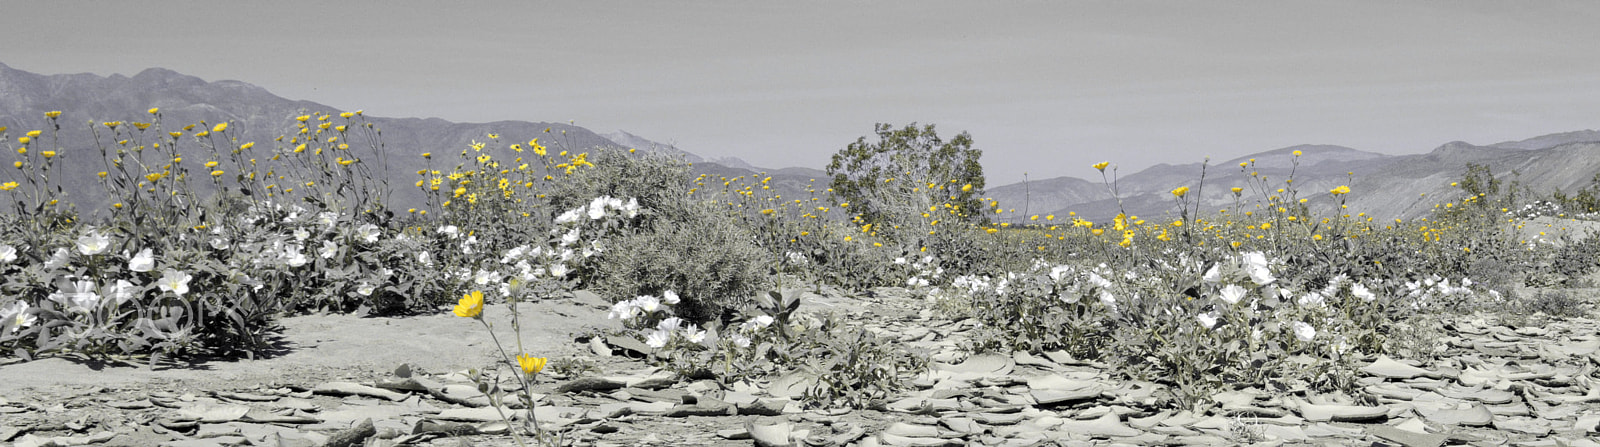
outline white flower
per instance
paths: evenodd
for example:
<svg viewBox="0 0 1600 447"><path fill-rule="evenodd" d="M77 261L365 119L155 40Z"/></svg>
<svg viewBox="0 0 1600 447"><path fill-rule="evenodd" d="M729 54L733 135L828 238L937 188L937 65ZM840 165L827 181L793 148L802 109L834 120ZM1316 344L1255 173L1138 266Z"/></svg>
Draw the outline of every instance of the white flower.
<svg viewBox="0 0 1600 447"><path fill-rule="evenodd" d="M605 215L605 204L606 202L604 198L596 198L588 205L588 215L591 220L597 220L603 218Z"/></svg>
<svg viewBox="0 0 1600 447"><path fill-rule="evenodd" d="M56 250L50 259L48 259L44 265L44 269L53 269L65 265L69 260L71 255L69 250L63 247Z"/></svg>
<svg viewBox="0 0 1600 447"><path fill-rule="evenodd" d="M480 286L486 285L490 282L496 280L494 272L486 270L478 270L474 275L472 281L476 284Z"/></svg>
<svg viewBox="0 0 1600 447"><path fill-rule="evenodd" d="M1221 289L1221 299L1231 305L1238 303L1243 298L1247 292L1247 290L1237 285L1230 285Z"/></svg>
<svg viewBox="0 0 1600 447"><path fill-rule="evenodd" d="M319 256L325 259L329 259L335 257L338 252L338 245L332 241L323 241L320 249L319 250Z"/></svg>
<svg viewBox="0 0 1600 447"><path fill-rule="evenodd" d="M1196 316L1198 320L1206 329L1212 329L1218 321L1216 317L1208 313L1203 313Z"/></svg>
<svg viewBox="0 0 1600 447"><path fill-rule="evenodd" d="M1373 301L1376 297L1364 284L1356 283L1350 286L1351 294L1367 302Z"/></svg>
<svg viewBox="0 0 1600 447"><path fill-rule="evenodd" d="M96 230L92 230L77 240L77 247L79 252L85 255L97 255L105 252L110 247L110 239Z"/></svg>
<svg viewBox="0 0 1600 447"><path fill-rule="evenodd" d="M567 267L563 264L553 264L548 267L548 269L552 277L559 279L563 278L569 273Z"/></svg>
<svg viewBox="0 0 1600 447"><path fill-rule="evenodd" d="M562 236L560 246L568 246L578 242L580 235L580 228L573 228Z"/></svg>
<svg viewBox="0 0 1600 447"><path fill-rule="evenodd" d="M293 233L294 238L298 241L304 241L310 237L310 234L306 229L296 228Z"/></svg>
<svg viewBox="0 0 1600 447"><path fill-rule="evenodd" d="M100 298L92 281L74 281L69 283L69 288L48 295L47 298L75 311L87 312L93 309L99 302Z"/></svg>
<svg viewBox="0 0 1600 447"><path fill-rule="evenodd" d="M614 303L611 310L608 314L608 319L620 319L623 321L628 321L638 315L638 310L631 299Z"/></svg>
<svg viewBox="0 0 1600 447"><path fill-rule="evenodd" d="M670 339L672 334L668 331L654 330L649 332L646 339L646 344L653 348L662 348L667 344Z"/></svg>
<svg viewBox="0 0 1600 447"><path fill-rule="evenodd" d="M655 312L660 308L661 302L656 297L648 295L638 296L633 300L636 306L647 313L651 313Z"/></svg>
<svg viewBox="0 0 1600 447"><path fill-rule="evenodd" d="M448 225L443 227L439 228L438 232L444 234L451 239L456 239L459 235L459 228L453 225Z"/></svg>
<svg viewBox="0 0 1600 447"><path fill-rule="evenodd" d="M318 214L318 221L324 225L330 228L334 226L336 222L337 214L332 212L323 212Z"/></svg>
<svg viewBox="0 0 1600 447"><path fill-rule="evenodd" d="M627 202L623 205L621 209L625 217L630 219L637 216L640 208L636 198L629 198Z"/></svg>
<svg viewBox="0 0 1600 447"><path fill-rule="evenodd" d="M663 331L674 332L683 327L684 327L684 320L677 317L668 317L659 322L657 328L658 329Z"/></svg>
<svg viewBox="0 0 1600 447"><path fill-rule="evenodd" d="M302 266L309 262L309 259L302 253L303 247L297 244L290 244L284 248L283 256L286 264L290 267L297 267Z"/></svg>
<svg viewBox="0 0 1600 447"><path fill-rule="evenodd" d="M558 216L555 220L555 224L564 224L576 222L579 217L582 208L569 210Z"/></svg>
<svg viewBox="0 0 1600 447"><path fill-rule="evenodd" d="M180 297L189 291L189 283L192 278L192 276L180 271L172 269L165 269L158 283L159 288L163 291L167 291L172 292Z"/></svg>
<svg viewBox="0 0 1600 447"><path fill-rule="evenodd" d="M751 320L755 324L756 328L764 328L769 326L775 322L775 318L769 315L760 315Z"/></svg>
<svg viewBox="0 0 1600 447"><path fill-rule="evenodd" d="M1110 281L1106 279L1095 273L1090 272L1089 277L1089 282L1099 287L1106 288L1112 285Z"/></svg>
<svg viewBox="0 0 1600 447"><path fill-rule="evenodd" d="M697 326L691 325L683 329L682 335L688 342L699 344L704 342L708 333L706 331L699 329Z"/></svg>
<svg viewBox="0 0 1600 447"><path fill-rule="evenodd" d="M17 252L16 248L10 245L0 245L0 263L11 263L17 259Z"/></svg>
<svg viewBox="0 0 1600 447"><path fill-rule="evenodd" d="M113 285L108 286L105 290L105 295L111 298L119 306L134 297L135 285L125 280L120 279Z"/></svg>
<svg viewBox="0 0 1600 447"><path fill-rule="evenodd" d="M425 265L430 266L432 265L430 252L422 251L417 254L418 263Z"/></svg>
<svg viewBox="0 0 1600 447"><path fill-rule="evenodd" d="M148 272L152 270L154 266L153 250L149 248L145 248L138 252L133 258L129 260L128 269L135 272Z"/></svg>
<svg viewBox="0 0 1600 447"><path fill-rule="evenodd" d="M750 346L751 342L749 338L742 335L737 334L733 334L729 338L734 345L741 348L746 348Z"/></svg>
<svg viewBox="0 0 1600 447"><path fill-rule="evenodd" d="M462 244L462 252L465 254L472 254L474 250L470 247L478 242L478 241L475 235L469 235L466 240Z"/></svg>
<svg viewBox="0 0 1600 447"><path fill-rule="evenodd" d="M1262 252L1250 252L1243 254L1245 269L1251 278L1251 280L1259 285L1264 285L1276 280L1268 268L1268 262L1265 256Z"/></svg>
<svg viewBox="0 0 1600 447"><path fill-rule="evenodd" d="M1298 300L1298 304L1303 307L1315 306L1320 308L1324 303L1324 299L1322 295L1316 292L1308 292L1300 297Z"/></svg>
<svg viewBox="0 0 1600 447"><path fill-rule="evenodd" d="M606 196L605 204L607 208L614 209L620 209L624 207L624 202L619 198L614 198Z"/></svg>
<svg viewBox="0 0 1600 447"><path fill-rule="evenodd" d="M674 291L668 290L663 293L662 302L671 305L675 305L680 303L680 298Z"/></svg>
<svg viewBox="0 0 1600 447"><path fill-rule="evenodd" d="M1316 336L1316 330L1309 324L1304 322L1296 321L1292 323L1292 329L1296 337L1303 342L1310 342Z"/></svg>
<svg viewBox="0 0 1600 447"><path fill-rule="evenodd" d="M229 248L230 244L228 240L223 238L212 238L210 241L210 245L217 250L225 250Z"/></svg>
<svg viewBox="0 0 1600 447"><path fill-rule="evenodd" d="M1050 269L1049 276L1054 282L1060 282L1067 274L1072 272L1072 267L1063 265L1061 266L1055 266Z"/></svg>
<svg viewBox="0 0 1600 447"><path fill-rule="evenodd" d="M529 246L523 245L508 250L506 254L501 258L501 262L509 264L525 254Z"/></svg>
<svg viewBox="0 0 1600 447"><path fill-rule="evenodd" d="M1202 280L1208 283L1215 283L1220 282L1220 272L1219 265L1214 265L1203 274Z"/></svg>
<svg viewBox="0 0 1600 447"><path fill-rule="evenodd" d="M899 265L905 265L907 262L906 258L902 257L898 257L893 260L894 264Z"/></svg>
<svg viewBox="0 0 1600 447"><path fill-rule="evenodd" d="M375 290L375 285L367 282L360 282L356 290L357 293L363 296L370 296Z"/></svg>
<svg viewBox="0 0 1600 447"><path fill-rule="evenodd" d="M12 321L13 325L11 329L14 333L23 327L31 326L37 321L37 317L27 313L29 306L26 302L19 300L14 302L9 306L0 310L0 320Z"/></svg>
<svg viewBox="0 0 1600 447"><path fill-rule="evenodd" d="M1100 293L1099 298L1102 303L1109 307L1115 307L1116 300L1114 296L1108 291L1102 290Z"/></svg>
<svg viewBox="0 0 1600 447"><path fill-rule="evenodd" d="M377 242L381 234L380 228L373 224L367 223L357 229L357 234L364 242L369 243Z"/></svg>

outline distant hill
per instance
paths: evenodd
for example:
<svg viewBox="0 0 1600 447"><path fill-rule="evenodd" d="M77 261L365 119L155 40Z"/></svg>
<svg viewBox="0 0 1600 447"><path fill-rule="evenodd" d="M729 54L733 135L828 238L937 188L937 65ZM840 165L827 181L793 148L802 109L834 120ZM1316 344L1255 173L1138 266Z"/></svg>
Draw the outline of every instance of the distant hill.
<svg viewBox="0 0 1600 447"><path fill-rule="evenodd" d="M1581 130L1483 146L1459 142L1448 143L1424 154L1386 155L1333 145L1307 145L1288 147L1204 165L1205 182L1201 186L1202 162L1158 165L1135 172L1116 172L1117 201L1090 167L1082 167L1089 179L1061 177L991 187L985 192L1009 211L996 217L1018 222L1030 215L1054 214L1063 218L1069 211L1100 222L1122 210L1152 219L1174 212L1171 189L1187 185L1206 211L1234 207L1231 187L1246 187L1245 207L1266 194L1249 189L1252 170L1269 179L1268 189L1278 189L1293 171L1295 185L1314 208L1331 209L1337 204L1325 191L1344 184L1353 190L1346 198L1350 210L1385 219L1425 216L1436 203L1458 200L1460 192L1448 185L1462 176L1468 163L1486 164L1498 176L1541 191L1572 191L1586 186L1600 169L1600 131ZM159 106L168 130L205 120L212 124L231 120L239 141L271 146L279 135L294 129L295 117L311 112L337 113L347 110L313 102L283 98L248 83L228 80L211 82L158 67L131 76L80 74L40 75L0 65L0 126L9 127L12 136L44 127L46 111L61 110L62 153L57 160L64 178L89 179L104 167L89 128L99 122L150 120L147 109ZM570 124L508 120L488 123L458 123L435 118L367 117L382 132L383 152L388 156L397 203L420 200L420 193L410 186L415 169L432 165L419 154L460 152L473 141L509 145L535 137L551 148L579 151L602 147L633 148L683 157L697 174L704 175L702 193L711 198L725 180L769 175L785 200L823 196L828 179L824 171L811 168L762 169L732 157L710 160L679 148L623 131L602 135ZM66 184L70 199L82 210L104 207L104 195L93 181L73 181ZM368 148L355 144L352 152L357 158L373 155ZM499 142L488 139L490 132L503 136ZM1248 170L1237 165L1254 159ZM187 143L183 150L198 150L195 144Z"/></svg>
<svg viewBox="0 0 1600 447"><path fill-rule="evenodd" d="M294 129L295 117L315 112L336 114L351 110L313 102L283 98L245 82L227 80L211 82L162 68L150 68L133 76L81 74L42 75L12 68L0 62L0 127L9 127L13 136L45 127L44 112L58 110L62 151L56 161L64 179L92 179L93 174L105 168L89 128L106 121L151 121L147 109L159 107L166 130L176 130L188 124L231 122L239 143L256 141L259 146L271 146L277 137ZM420 203L422 193L411 186L416 168L429 166L446 167L423 159L422 153L450 154L464 149L474 141L510 146L538 136L541 143L552 148L581 151L604 147L635 148L683 156L701 171L723 170L722 163L733 165L728 172L734 176L752 174L761 170L735 158L713 161L622 131L604 137L585 128L562 123L507 120L487 123L458 123L435 118L397 118L366 116L382 132L383 152L388 158L397 204ZM69 199L81 210L103 209L107 201L98 185L89 180L65 183ZM191 158L200 147L188 141L179 145L180 152ZM352 144L355 157L370 159L371 151L359 144ZM499 134L503 140L494 143L487 135ZM111 146L115 143L104 139L100 145ZM106 128L96 127L105 138Z"/></svg>
<svg viewBox="0 0 1600 447"><path fill-rule="evenodd" d="M1066 215L1069 210L1091 220L1104 221L1122 210L1147 218L1175 216L1176 208L1170 190L1187 185L1206 211L1235 207L1231 187L1244 187L1243 205L1248 209L1285 186L1292 170L1295 186L1313 208L1330 212L1338 204L1327 191L1345 184L1353 190L1345 199L1350 210L1383 219L1420 217L1429 214L1435 204L1461 201L1463 193L1449 184L1462 178L1469 163L1485 165L1508 185L1513 180L1536 191L1573 190L1588 186L1600 167L1600 132L1580 131L1532 138L1524 141L1483 146L1453 141L1424 154L1386 155L1337 146L1305 145L1272 150L1209 165L1200 188L1201 164L1159 165L1117 178L1116 186L1122 199L1120 207L1102 183L1064 177L1033 182L1028 189L1017 183L988 189L989 196L997 199L1008 212L1000 215L1001 220L1022 221L1029 215ZM1250 171L1268 178L1266 194L1251 188ZM1249 169L1241 169L1238 164L1255 160ZM1302 152L1295 167L1295 151Z"/></svg>

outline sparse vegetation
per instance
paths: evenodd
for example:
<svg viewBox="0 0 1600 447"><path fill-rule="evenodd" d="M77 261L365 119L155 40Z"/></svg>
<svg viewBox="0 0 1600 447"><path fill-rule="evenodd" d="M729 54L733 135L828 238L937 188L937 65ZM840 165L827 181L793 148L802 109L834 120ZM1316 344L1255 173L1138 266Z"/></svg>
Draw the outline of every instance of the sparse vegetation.
<svg viewBox="0 0 1600 447"><path fill-rule="evenodd" d="M1355 388L1353 360L1377 354L1416 359L1436 354L1444 316L1486 309L1568 318L1588 316L1592 298L1579 291L1542 290L1518 300L1512 285L1581 286L1597 266L1600 239L1593 237L1550 243L1528 240L1518 231L1547 205L1524 202L1483 166L1469 165L1458 185L1463 195L1424 219L1381 221L1342 206L1350 186L1302 192L1293 178L1267 178L1250 162L1237 167L1252 183L1233 191L1233 207L1207 212L1197 206L1205 181L1171 185L1172 212L1157 216L1120 215L1103 222L1050 214L1008 224L989 221L1001 205L982 198L984 179L969 135L943 142L930 126L876 127L877 142L859 139L834 158L830 191L810 186L805 197L783 197L768 177L692 177L684 162L654 155L545 146L547 135L484 135L482 142L423 155L427 166L397 166L345 156L352 143L381 147L380 135L357 113L306 113L282 139L271 144L234 141L229 122L168 126L153 108L146 121L102 122L102 185L112 204L105 217L87 219L57 196L56 127L14 135L0 131L16 160L3 187L12 212L0 219L0 351L16 356L158 357L207 353L249 355L281 316L307 312L435 312L456 303L456 314L475 317L489 304L559 297L581 288L599 292L660 365L681 375L731 382L802 372L814 378L804 397L814 407L881 405L930 363L924 354L836 317L799 306L804 290L903 287L944 316L978 323L968 347L973 353L1054 352L1105 363L1119 375L1169 386L1185 408L1201 405L1220 389L1283 380L1323 391ZM426 206L391 210L387 169L414 173ZM532 381L545 364L519 344L500 364ZM582 374L594 367L577 359L556 359L550 367L560 375ZM184 161L175 147L195 144L208 156ZM1340 212L1319 214L1307 200L1335 203ZM1258 438L1241 423L1239 439ZM1106 190L1116 195L1115 179L1105 176Z"/></svg>

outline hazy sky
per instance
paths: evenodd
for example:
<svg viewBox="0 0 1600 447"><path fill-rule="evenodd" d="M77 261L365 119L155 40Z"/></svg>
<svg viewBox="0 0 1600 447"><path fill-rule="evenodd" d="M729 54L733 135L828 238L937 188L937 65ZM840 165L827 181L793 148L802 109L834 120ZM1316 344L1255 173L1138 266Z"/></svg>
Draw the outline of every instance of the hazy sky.
<svg viewBox="0 0 1600 447"><path fill-rule="evenodd" d="M1600 126L1600 1L1158 2L1103 1L1027 2L643 2L426 2L408 1L222 2L0 1L0 63L40 73L132 74L156 65L210 80L235 79L259 85L281 96L384 116L438 117L455 121L568 121L602 133L621 129L710 157L737 156L759 166L823 166L831 154L872 130L874 123L934 123L945 137L967 130L977 143L992 185L1064 175L1090 177L1090 163L1110 159L1128 173L1154 164L1223 159L1298 144L1335 144L1385 153L1419 153L1456 139L1481 145Z"/></svg>

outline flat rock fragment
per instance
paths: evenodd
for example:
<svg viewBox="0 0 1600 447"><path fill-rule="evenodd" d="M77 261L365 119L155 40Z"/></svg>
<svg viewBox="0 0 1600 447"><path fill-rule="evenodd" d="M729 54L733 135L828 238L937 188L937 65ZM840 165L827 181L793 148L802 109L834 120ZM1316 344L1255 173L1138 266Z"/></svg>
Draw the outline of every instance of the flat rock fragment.
<svg viewBox="0 0 1600 447"><path fill-rule="evenodd" d="M1065 432L1082 434L1098 438L1125 437L1137 436L1146 432L1125 425L1115 413L1108 413L1097 419L1086 421L1068 420L1061 422L1057 429Z"/></svg>
<svg viewBox="0 0 1600 447"><path fill-rule="evenodd" d="M401 401L409 398L407 394L349 382L329 382L318 386L311 391L315 394L342 396L358 396L378 398L393 401Z"/></svg>

